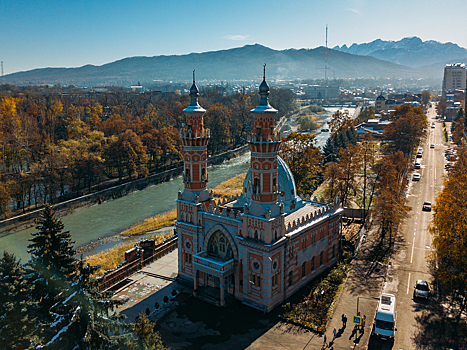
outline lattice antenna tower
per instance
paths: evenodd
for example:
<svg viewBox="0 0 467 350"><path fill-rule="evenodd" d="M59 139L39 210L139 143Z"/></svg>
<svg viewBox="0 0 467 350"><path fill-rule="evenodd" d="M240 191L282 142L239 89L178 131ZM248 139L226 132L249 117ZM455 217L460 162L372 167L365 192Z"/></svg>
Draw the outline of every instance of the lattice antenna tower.
<svg viewBox="0 0 467 350"><path fill-rule="evenodd" d="M325 67L323 68L315 68L318 69L324 69L325 75L325 83L327 80L327 70L331 69L332 68L328 67L328 26L326 23L326 38L325 55Z"/></svg>
<svg viewBox="0 0 467 350"><path fill-rule="evenodd" d="M326 23L326 43L325 60L325 81L327 81L327 69L329 69L327 65L328 59L328 26Z"/></svg>

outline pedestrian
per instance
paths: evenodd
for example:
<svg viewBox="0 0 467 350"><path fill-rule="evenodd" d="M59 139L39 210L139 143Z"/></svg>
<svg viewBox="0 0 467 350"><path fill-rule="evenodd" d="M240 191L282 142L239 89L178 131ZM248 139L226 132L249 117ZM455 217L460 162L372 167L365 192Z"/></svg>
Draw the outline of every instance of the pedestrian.
<svg viewBox="0 0 467 350"><path fill-rule="evenodd" d="M343 327L346 327L347 320L347 316L348 315L344 314L342 316Z"/></svg>
<svg viewBox="0 0 467 350"><path fill-rule="evenodd" d="M337 332L336 327L334 327L333 332L333 342L336 337Z"/></svg>
<svg viewBox="0 0 467 350"><path fill-rule="evenodd" d="M323 339L324 337L324 345L328 344L327 343L327 337L325 333Z"/></svg>
<svg viewBox="0 0 467 350"><path fill-rule="evenodd" d="M366 315L364 315L361 321L362 322L361 325L361 333L364 333L364 329L366 320Z"/></svg>

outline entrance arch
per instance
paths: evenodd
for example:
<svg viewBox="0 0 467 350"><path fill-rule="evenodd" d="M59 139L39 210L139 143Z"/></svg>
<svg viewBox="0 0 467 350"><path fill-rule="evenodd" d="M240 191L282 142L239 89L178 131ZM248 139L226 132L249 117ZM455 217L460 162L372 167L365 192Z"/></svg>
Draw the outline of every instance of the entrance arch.
<svg viewBox="0 0 467 350"><path fill-rule="evenodd" d="M209 230L204 241L203 250L207 252L208 254L217 256L221 259L226 260L234 259L238 262L238 257L237 248L235 244L228 231L221 225L217 224Z"/></svg>

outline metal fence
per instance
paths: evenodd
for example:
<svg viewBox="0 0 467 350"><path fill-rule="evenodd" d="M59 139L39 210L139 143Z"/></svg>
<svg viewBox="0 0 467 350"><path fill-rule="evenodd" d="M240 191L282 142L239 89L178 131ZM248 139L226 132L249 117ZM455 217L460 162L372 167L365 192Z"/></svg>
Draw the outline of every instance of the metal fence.
<svg viewBox="0 0 467 350"><path fill-rule="evenodd" d="M127 263L103 275L99 282L99 290L104 291L109 290L120 282L139 271L145 266L162 257L168 254L177 248L178 244L178 236L174 235L156 246L153 252L153 254L145 259L143 259L143 253L140 254L141 258Z"/></svg>

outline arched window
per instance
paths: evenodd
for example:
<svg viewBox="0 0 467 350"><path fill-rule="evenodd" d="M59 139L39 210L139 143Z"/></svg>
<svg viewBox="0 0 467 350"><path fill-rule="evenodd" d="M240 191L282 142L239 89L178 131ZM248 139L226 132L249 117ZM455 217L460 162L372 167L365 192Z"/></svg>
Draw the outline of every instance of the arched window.
<svg viewBox="0 0 467 350"><path fill-rule="evenodd" d="M258 240L258 234L257 230L255 230L254 235L254 239L257 240Z"/></svg>
<svg viewBox="0 0 467 350"><path fill-rule="evenodd" d="M288 286L292 286L293 282L293 271L290 271L288 275Z"/></svg>
<svg viewBox="0 0 467 350"><path fill-rule="evenodd" d="M201 170L201 177L202 181L205 181L206 179L206 170L207 169L203 168Z"/></svg>
<svg viewBox="0 0 467 350"><path fill-rule="evenodd" d="M209 241L207 250L209 254L217 257L224 260L229 260L233 258L233 251L231 246L226 236L220 231L218 231L212 235Z"/></svg>
<svg viewBox="0 0 467 350"><path fill-rule="evenodd" d="M254 194L259 194L260 192L260 179L258 178L254 178L254 182L253 191Z"/></svg>
<svg viewBox="0 0 467 350"><path fill-rule="evenodd" d="M191 182L190 175L190 169L187 168L185 171L185 180L189 182L190 180Z"/></svg>

